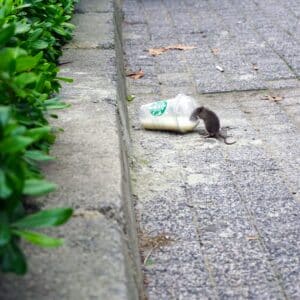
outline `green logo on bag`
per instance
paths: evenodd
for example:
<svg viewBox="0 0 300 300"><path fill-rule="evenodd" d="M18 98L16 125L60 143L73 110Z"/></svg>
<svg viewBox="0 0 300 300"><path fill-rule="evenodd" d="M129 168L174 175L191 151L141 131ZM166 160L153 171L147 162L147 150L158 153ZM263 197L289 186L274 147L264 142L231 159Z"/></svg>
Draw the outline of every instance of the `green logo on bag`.
<svg viewBox="0 0 300 300"><path fill-rule="evenodd" d="M154 116L161 116L165 112L167 105L167 101L163 100L163 101L154 102L150 107L150 113Z"/></svg>

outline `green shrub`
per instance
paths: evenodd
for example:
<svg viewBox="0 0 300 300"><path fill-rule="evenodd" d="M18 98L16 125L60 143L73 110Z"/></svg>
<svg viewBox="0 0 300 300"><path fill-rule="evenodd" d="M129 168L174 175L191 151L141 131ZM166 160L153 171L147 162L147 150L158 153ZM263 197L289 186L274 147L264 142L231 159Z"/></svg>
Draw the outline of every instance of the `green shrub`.
<svg viewBox="0 0 300 300"><path fill-rule="evenodd" d="M61 48L72 36L73 25L69 23L74 7L74 0L0 0L0 269L4 272L13 272L23 275L26 271L26 260L19 244L20 238L41 246L52 247L61 245L62 241L29 230L33 228L55 226L63 224L71 217L72 210L68 208L62 208L42 211L31 215L27 215L23 199L27 196L38 196L43 195L55 189L55 185L43 179L39 166L41 162L54 159L48 155L49 148L55 139L54 133L48 122L49 117L57 117L51 111L68 106L55 97L61 87L60 80L71 81L67 78L59 78L57 63L61 52Z"/></svg>

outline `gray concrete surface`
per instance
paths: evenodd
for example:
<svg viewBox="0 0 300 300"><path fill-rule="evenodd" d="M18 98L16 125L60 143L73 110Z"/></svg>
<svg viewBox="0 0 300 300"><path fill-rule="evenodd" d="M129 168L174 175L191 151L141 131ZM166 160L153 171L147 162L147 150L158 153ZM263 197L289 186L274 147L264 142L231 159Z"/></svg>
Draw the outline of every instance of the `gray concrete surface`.
<svg viewBox="0 0 300 300"><path fill-rule="evenodd" d="M144 70L145 76L139 80L127 79L128 94L135 94L135 99L127 104L131 128L132 148L131 154L133 190L136 212L140 230L147 237L170 236L173 242L157 248L141 246L142 257L149 257L144 267L146 287L150 300L163 299L300 299L300 160L299 118L300 108L300 49L299 30L300 0L280 0L255 1L215 0L202 1L192 0L124 0L124 20L123 25L125 65L127 71ZM194 96L198 103L209 107L219 115L223 127L227 127L227 133L238 142L228 147L219 141L203 139L203 123L196 131L185 135L166 132L145 131L141 129L137 116L140 105L154 101L174 97L179 91ZM169 51L155 57L149 56L148 49L166 46L180 44L198 47L188 51ZM265 95L279 96L279 101L263 100ZM215 68L220 65L225 71L221 73Z"/></svg>
<svg viewBox="0 0 300 300"><path fill-rule="evenodd" d="M120 22L122 0L80 0L73 20L77 27L74 40L66 47L62 61L72 61L62 67L62 76L74 77L74 83L63 86L61 96L73 107L60 113L56 125L66 129L59 136L52 153L58 160L44 167L49 179L60 184L60 188L48 197L34 201L40 207L72 206L75 210L75 217L64 227L46 232L66 239L65 245L59 249L44 250L29 246L25 247L31 271L23 278L10 275L0 277L0 299L72 299L139 299L143 295L132 202L133 198L141 240L140 247L142 259L148 258L143 268L145 285L149 299L300 299L300 227L299 164L300 88L299 84L300 60L299 33L300 0L237 1L233 0L123 0L124 22ZM203 124L195 131L185 135L166 132L145 131L140 128L137 113L141 104L174 96L180 92L190 94L201 104L205 104L218 113L222 124L238 143L229 146L212 139L203 139ZM198 47L188 51L170 51L156 57L148 56L148 48L180 44ZM167 235L171 241L158 247L146 247L143 241ZM145 76L138 80L124 79L123 64L127 71L144 70ZM280 101L262 100L266 95L278 96ZM135 100L125 103L126 94L135 94ZM219 72L215 66L221 66L225 72ZM122 44L122 29L124 48L124 62Z"/></svg>
<svg viewBox="0 0 300 300"><path fill-rule="evenodd" d="M58 229L47 231L51 235L65 238L65 244L62 248L46 250L26 245L25 250L29 263L29 273L24 277L1 275L0 284L0 300L18 300L67 299L74 300L97 299L138 299L141 292L141 280L137 242L134 238L135 226L129 197L127 159L123 154L127 146L124 139L127 130L120 131L121 123L120 116L124 112L118 112L122 104L124 92L119 87L117 62L120 55L120 47L116 47L114 19L119 10L114 10L113 1L107 0L95 1L81 0L73 20L77 27L73 41L67 45L61 60L72 62L63 66L59 75L74 78L73 84L64 84L60 97L66 102L71 104L71 108L59 112L59 120L53 124L63 128L64 132L60 133L51 153L58 159L44 168L48 179L59 184L58 190L45 198L32 201L41 207L54 207L69 206L74 208L75 216L65 225Z"/></svg>

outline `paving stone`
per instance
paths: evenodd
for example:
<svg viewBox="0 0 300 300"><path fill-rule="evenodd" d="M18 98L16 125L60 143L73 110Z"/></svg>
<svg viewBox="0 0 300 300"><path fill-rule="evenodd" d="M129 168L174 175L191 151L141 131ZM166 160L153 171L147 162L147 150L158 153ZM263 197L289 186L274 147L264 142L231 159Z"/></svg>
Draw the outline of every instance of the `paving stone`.
<svg viewBox="0 0 300 300"><path fill-rule="evenodd" d="M79 217L70 221L70 222L61 228L54 231L57 236L65 236L66 240L65 244L62 248L47 250L42 250L36 247L26 245L25 249L27 253L30 253L30 271L24 278L11 275L5 277L1 276L1 285L0 298L9 300L28 299L79 299L93 299L98 298L127 299L126 279L127 275L124 266L124 255L117 249L122 249L123 238L116 222L112 222L99 212L92 213L90 209L90 214L87 213L85 217Z"/></svg>
<svg viewBox="0 0 300 300"><path fill-rule="evenodd" d="M101 13L112 12L113 10L113 2L112 0L108 1L88 0L80 0L76 5L76 10L74 10L78 13L88 13L86 12Z"/></svg>
<svg viewBox="0 0 300 300"><path fill-rule="evenodd" d="M205 262L201 256L201 251L197 242L183 242L179 241L167 247L155 251L152 256L153 264L146 267L149 278L149 285L150 291L149 296L154 299L157 299L161 297L168 299L172 297L176 297L183 300L186 297L190 299L196 299L200 297L204 299L211 298L215 296L213 288L207 273L206 272ZM164 285L165 280L169 280L169 284L167 288ZM172 277L168 277L170 273ZM160 276L155 275L160 274Z"/></svg>
<svg viewBox="0 0 300 300"><path fill-rule="evenodd" d="M77 14L73 17L73 21L74 25L80 27L81 31L76 31L74 35L74 39L65 47L70 48L95 48L110 49L114 49L113 21L112 13L98 13L90 12L92 13ZM94 30L96 26L97 30Z"/></svg>
<svg viewBox="0 0 300 300"><path fill-rule="evenodd" d="M298 202L300 186L298 177L299 137L298 115L299 93L299 45L296 34L297 26L298 0L287 2L281 0L261 2L254 1L220 0L199 1L193 0L174 0L148 1L136 2L139 9L134 11L131 0L129 15L142 13L151 35L148 39L158 46L181 43L198 47L190 51L168 52L153 58L152 76L156 74L160 83L155 95L142 91L143 80L135 82L134 90L128 79L127 85L131 94L139 85L141 90L129 106L129 115L136 129L140 127L137 115L140 105L158 99L174 97L178 93L183 92L195 97L199 105L204 105L217 112L224 132L238 142L227 147L222 141L204 138L205 130L202 120L193 132L185 135L167 132L158 132L139 130L132 130L133 155L135 163L133 169L134 176L133 189L137 197L136 210L140 227L152 236L168 233L177 238L172 244L154 250L151 254L152 264L144 266L149 299L297 299L299 294L299 206ZM277 102L261 99L267 95L280 95L284 98ZM136 50L128 47L125 55L130 59L135 56ZM216 68L217 64L225 69L221 74ZM191 269L190 276L186 276L186 268Z"/></svg>

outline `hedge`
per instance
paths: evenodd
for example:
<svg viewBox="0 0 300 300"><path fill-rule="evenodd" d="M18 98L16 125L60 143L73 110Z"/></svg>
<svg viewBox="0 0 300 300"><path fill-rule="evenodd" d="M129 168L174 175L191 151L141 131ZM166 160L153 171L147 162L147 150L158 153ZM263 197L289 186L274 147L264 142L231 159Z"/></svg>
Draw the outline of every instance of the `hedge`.
<svg viewBox="0 0 300 300"><path fill-rule="evenodd" d="M71 81L70 79L58 77L58 60L62 52L62 46L71 39L74 26L68 23L73 13L75 0L0 0L0 271L5 272L13 272L17 274L25 274L27 270L26 258L21 248L21 239L40 246L49 247L55 247L61 245L63 241L40 233L31 229L57 226L63 224L72 216L72 208L58 208L36 212L30 215L24 201L28 196L33 197L43 195L54 190L56 185L46 180L40 170L40 163L54 159L49 154L49 150L55 139L55 131L49 124L49 117L57 118L53 110L68 107L56 96L61 86L60 81Z"/></svg>

